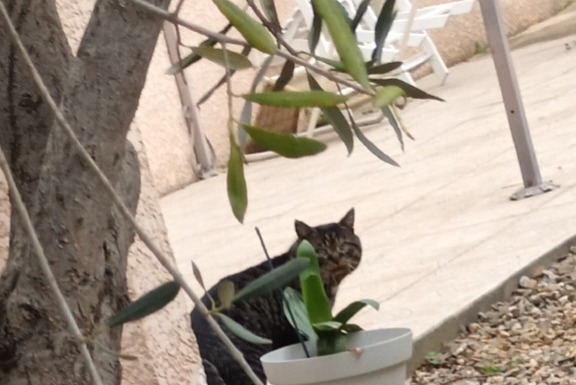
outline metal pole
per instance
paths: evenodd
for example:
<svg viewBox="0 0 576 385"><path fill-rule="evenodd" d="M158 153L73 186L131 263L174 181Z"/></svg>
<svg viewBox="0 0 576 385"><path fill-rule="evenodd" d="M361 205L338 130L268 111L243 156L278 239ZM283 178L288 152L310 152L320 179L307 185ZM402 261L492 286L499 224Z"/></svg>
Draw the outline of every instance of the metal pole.
<svg viewBox="0 0 576 385"><path fill-rule="evenodd" d="M524 188L518 191L510 197L514 200L528 197L552 190L555 186L550 183L543 183L536 158L514 68L509 49L506 33L499 6L499 0L479 0L489 44L492 54L511 132L519 163L524 184Z"/></svg>

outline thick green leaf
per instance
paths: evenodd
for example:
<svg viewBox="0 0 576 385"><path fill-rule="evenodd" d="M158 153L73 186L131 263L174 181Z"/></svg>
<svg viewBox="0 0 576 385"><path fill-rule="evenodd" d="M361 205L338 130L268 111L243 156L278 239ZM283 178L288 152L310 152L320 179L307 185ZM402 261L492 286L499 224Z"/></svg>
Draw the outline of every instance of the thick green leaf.
<svg viewBox="0 0 576 385"><path fill-rule="evenodd" d="M324 115L335 131L347 148L349 155L353 150L354 143L352 131L348 122L340 110L336 107L323 107L321 109ZM308 73L307 76L310 88L313 90L322 90L322 88L313 76Z"/></svg>
<svg viewBox="0 0 576 385"><path fill-rule="evenodd" d="M290 82L293 77L295 68L295 64L293 61L287 60L284 64L280 74L274 85L273 91L279 91L283 90L286 85Z"/></svg>
<svg viewBox="0 0 576 385"><path fill-rule="evenodd" d="M394 166L399 167L399 164L389 156L379 149L374 143L369 140L359 128L354 120L351 120L352 129L359 140L371 153L381 160L385 162Z"/></svg>
<svg viewBox="0 0 576 385"><path fill-rule="evenodd" d="M393 128L396 134L398 140L401 146L401 149L404 150L403 130L401 129L400 124L397 119L391 107L392 106L387 105L381 108L381 109L384 115L387 119Z"/></svg>
<svg viewBox="0 0 576 385"><path fill-rule="evenodd" d="M371 0L362 0L362 1L357 7L356 13L351 23L351 29L354 33L355 32L357 27L364 16L371 2Z"/></svg>
<svg viewBox="0 0 576 385"><path fill-rule="evenodd" d="M288 158L296 158L318 154L326 149L326 144L310 138L304 137L299 137L286 133L278 133L247 125L243 125L244 130L251 136L255 143L266 149L277 153Z"/></svg>
<svg viewBox="0 0 576 385"><path fill-rule="evenodd" d="M377 89L375 94L372 100L374 105L378 107L382 107L387 106L393 103L397 99L406 95L403 89L397 86L389 86L381 88Z"/></svg>
<svg viewBox="0 0 576 385"><path fill-rule="evenodd" d="M296 252L297 257L303 258L308 261L307 268L302 271L300 275L300 281L304 302L309 319L312 324L324 322L332 320L331 307L322 282L317 255L312 245L307 240L303 240L299 245Z"/></svg>
<svg viewBox="0 0 576 385"><path fill-rule="evenodd" d="M305 258L296 258L272 270L256 279L236 293L234 297L234 302L246 300L268 293L276 289L282 288L286 286L297 279L299 274L308 266L309 261Z"/></svg>
<svg viewBox="0 0 576 385"><path fill-rule="evenodd" d="M356 301L350 304L345 308L340 311L334 318L334 320L339 322L345 324L358 312L366 306L370 306L377 310L378 310L380 304L376 301L369 299L362 300Z"/></svg>
<svg viewBox="0 0 576 385"><path fill-rule="evenodd" d="M389 87L397 87L403 90L406 96L416 99L431 99L444 102L444 100L436 96L430 94L410 84L398 79L390 78L392 79L370 79L371 82L380 86Z"/></svg>
<svg viewBox="0 0 576 385"><path fill-rule="evenodd" d="M213 0L220 11L240 33L249 44L261 51L270 54L274 54L277 49L276 44L269 32L263 25L253 19L244 11L239 7L228 0Z"/></svg>
<svg viewBox="0 0 576 385"><path fill-rule="evenodd" d="M385 42L386 38L395 18L395 13L394 8L395 4L395 0L386 0L377 19L375 30L375 42L376 46L372 54L372 58L376 63L380 63L382 52Z"/></svg>
<svg viewBox="0 0 576 385"><path fill-rule="evenodd" d="M302 271L300 275L300 279L306 278L310 275L320 275L320 271L318 259L317 255L313 247L309 241L303 240L298 246L296 252L296 256L298 257L307 259L309 262L306 268Z"/></svg>
<svg viewBox="0 0 576 385"><path fill-rule="evenodd" d="M315 7L314 2L312 2L313 16L312 26L308 34L308 41L310 53L314 55L317 45L319 41L322 30L322 20Z"/></svg>
<svg viewBox="0 0 576 385"><path fill-rule="evenodd" d="M393 71L401 67L403 63L399 61L395 61L397 62L390 62L378 65L368 67L368 73L371 74L385 74ZM370 81L374 82L374 80L370 78Z"/></svg>
<svg viewBox="0 0 576 385"><path fill-rule="evenodd" d="M317 350L318 356L328 355L337 353L345 351L347 349L346 340L346 335L333 333L317 340Z"/></svg>
<svg viewBox="0 0 576 385"><path fill-rule="evenodd" d="M223 49L206 46L200 46L198 47L191 47L194 53L203 57L221 66L226 67L226 62ZM226 49L227 56L228 58L229 68L233 70L239 70L251 68L252 64L249 59L245 56L239 53L234 52Z"/></svg>
<svg viewBox="0 0 576 385"><path fill-rule="evenodd" d="M339 56L351 76L355 80L366 89L370 89L367 72L363 57L356 40L337 2L333 0L311 0L318 14L322 19L327 27Z"/></svg>
<svg viewBox="0 0 576 385"><path fill-rule="evenodd" d="M111 328L129 322L140 319L161 309L174 299L180 290L180 285L175 281L171 281L160 286L147 293L123 309L118 312L107 320L106 325Z"/></svg>
<svg viewBox="0 0 576 385"><path fill-rule="evenodd" d="M242 155L240 149L236 143L235 139L231 136L230 139L230 157L228 162L227 179L227 186L228 198L234 215L239 222L242 223L246 212L248 202L246 181L245 181Z"/></svg>
<svg viewBox="0 0 576 385"><path fill-rule="evenodd" d="M320 331L328 331L339 332L339 331L343 325L341 322L335 321L325 321L327 322L316 323L312 325L315 330Z"/></svg>
<svg viewBox="0 0 576 385"><path fill-rule="evenodd" d="M284 291L284 298L283 305L284 313L291 325L307 338L308 340L313 341L317 339L316 334L308 318L308 315L303 300L302 296L298 291L288 286ZM294 321L292 318L293 315Z"/></svg>
<svg viewBox="0 0 576 385"><path fill-rule="evenodd" d="M309 107L322 107L335 106L346 101L347 97L345 96L323 91L289 92L291 91L280 91L278 92L273 92L251 93L244 95L245 99L259 104L278 107L296 108Z"/></svg>
<svg viewBox="0 0 576 385"><path fill-rule="evenodd" d="M235 288L234 283L228 280L223 280L218 284L217 288L218 298L220 302L220 306L224 309L229 309L232 304L235 293Z"/></svg>
<svg viewBox="0 0 576 385"><path fill-rule="evenodd" d="M321 277L315 274L313 274L301 279L301 285L303 297L310 322L313 324L325 322L332 320L332 316L330 304L327 296L324 287Z"/></svg>
<svg viewBox="0 0 576 385"><path fill-rule="evenodd" d="M218 315L224 325L234 334L245 341L250 343L263 345L272 343L271 339L264 338L259 336L244 328L243 326L224 314L218 312L217 316Z"/></svg>

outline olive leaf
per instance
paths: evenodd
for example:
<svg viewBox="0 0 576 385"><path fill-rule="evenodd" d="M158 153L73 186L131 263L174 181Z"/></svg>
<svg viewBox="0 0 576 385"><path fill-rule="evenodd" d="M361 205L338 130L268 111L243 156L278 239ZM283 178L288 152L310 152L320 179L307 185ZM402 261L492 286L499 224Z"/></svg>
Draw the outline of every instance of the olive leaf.
<svg viewBox="0 0 576 385"><path fill-rule="evenodd" d="M111 328L142 318L159 310L165 306L175 298L181 288L177 281L170 281L160 286L145 294L126 307L120 310L106 321L106 326Z"/></svg>

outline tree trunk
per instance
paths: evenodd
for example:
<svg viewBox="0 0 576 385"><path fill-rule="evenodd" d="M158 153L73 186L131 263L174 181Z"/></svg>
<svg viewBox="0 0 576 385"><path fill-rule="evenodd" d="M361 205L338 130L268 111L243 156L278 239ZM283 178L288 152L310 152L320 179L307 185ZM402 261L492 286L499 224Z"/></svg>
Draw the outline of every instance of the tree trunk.
<svg viewBox="0 0 576 385"><path fill-rule="evenodd" d="M0 144L7 155L42 245L59 284L85 336L89 336L95 326L124 304L126 297L126 254L134 234L114 207L109 195L54 121L53 115L40 95L10 38L4 25L0 22L0 57L8 59L0 59ZM139 193L139 175L136 154L126 140L126 135L135 112L162 21L126 2L98 0L76 56L72 60L52 1L3 0L36 65L81 142L134 211ZM17 214L12 213L10 255L0 283L0 376L3 384L92 384L84 362L47 285ZM120 384L121 372L117 358L104 350L119 351L121 330L98 335L90 349L105 384ZM156 0L156 4L165 8L168 0Z"/></svg>

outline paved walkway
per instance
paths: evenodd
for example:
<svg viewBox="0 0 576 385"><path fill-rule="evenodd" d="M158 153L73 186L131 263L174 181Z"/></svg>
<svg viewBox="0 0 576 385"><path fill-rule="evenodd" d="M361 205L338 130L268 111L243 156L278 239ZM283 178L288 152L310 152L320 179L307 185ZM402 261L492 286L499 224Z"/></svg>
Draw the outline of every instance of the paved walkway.
<svg viewBox="0 0 576 385"><path fill-rule="evenodd" d="M180 267L192 281L190 260L194 260L202 270L207 284L212 285L219 277L244 268L264 259L253 226L259 226L272 254L283 252L294 240L293 221L295 217L312 225L338 220L352 206L356 208L356 230L363 242L364 254L360 268L344 282L336 306L361 298L373 298L381 303L381 311L366 311L357 322L366 327L409 326L418 341L416 354L422 354L438 340L457 332L457 324L477 310L474 304L507 282L516 274L568 239L576 234L576 48L574 36L525 47L513 53L518 76L543 178L562 186L555 191L520 201L511 201L507 198L523 185L504 111L493 63L489 56L452 67L446 86L436 87L432 78L418 83L426 90L447 99L447 104L431 101L411 102L401 117L418 140L407 142L406 151L402 153L388 125L366 131L368 136L403 165L395 169L380 162L359 144L349 158L342 143L333 143L326 152L316 157L300 160L273 159L249 165L246 171L250 200L245 226L236 223L228 207L224 175L192 185L162 199L162 206L171 242Z"/></svg>

